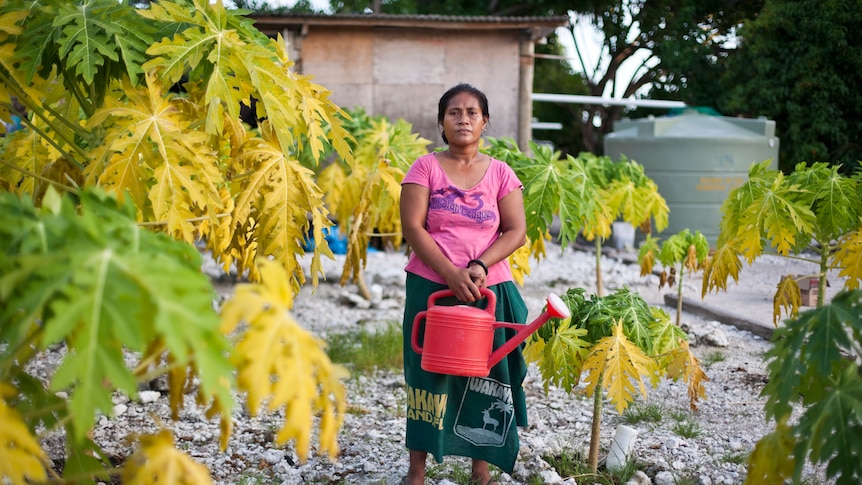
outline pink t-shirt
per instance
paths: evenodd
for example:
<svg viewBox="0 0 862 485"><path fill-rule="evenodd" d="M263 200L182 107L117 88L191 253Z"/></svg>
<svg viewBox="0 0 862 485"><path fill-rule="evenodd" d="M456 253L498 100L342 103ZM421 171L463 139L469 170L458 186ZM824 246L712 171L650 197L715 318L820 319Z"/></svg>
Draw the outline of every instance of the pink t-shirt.
<svg viewBox="0 0 862 485"><path fill-rule="evenodd" d="M489 167L480 182L474 187L464 190L454 185L440 166L433 152L417 159L404 177L402 184L413 183L424 186L430 190L429 206L426 221L426 228L446 257L456 266L465 267L470 260L478 258L499 236L500 217L498 202L513 190L522 189L523 185L510 167L503 162L492 158ZM432 281L445 284L445 280L412 252L405 269ZM487 282L488 286L511 280L512 276L508 261L504 259L488 268Z"/></svg>

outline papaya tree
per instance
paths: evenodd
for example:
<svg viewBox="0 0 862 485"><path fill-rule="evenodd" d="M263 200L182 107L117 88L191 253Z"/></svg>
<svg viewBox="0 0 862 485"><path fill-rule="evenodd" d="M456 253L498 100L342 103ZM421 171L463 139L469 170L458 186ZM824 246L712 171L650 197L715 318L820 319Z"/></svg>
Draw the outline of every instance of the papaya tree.
<svg viewBox="0 0 862 485"><path fill-rule="evenodd" d="M657 259L664 267L660 275L659 290L666 284L670 288L677 286L678 297L677 302L676 325L680 326L681 322L683 295L683 282L686 270L691 274L701 269L707 262L709 258L709 243L705 236L699 231L691 232L687 228L667 238L663 243L659 244L660 240L648 234L646 239L639 248L638 257L641 276L647 276L651 273Z"/></svg>
<svg viewBox="0 0 862 485"><path fill-rule="evenodd" d="M166 374L174 416L184 404L183 391L196 383L199 401L221 423L223 448L230 438L234 400L239 396L251 412L284 410L285 423L276 435L278 445L293 440L301 458L309 452L315 414L319 416L320 452L337 455L336 435L345 409L343 370L329 363L320 343L287 314L307 274L299 262L309 229L315 242L310 268L311 284L318 282L321 257L332 256L322 235L331 222L313 171L299 160L318 162L328 143L344 161L351 161L350 138L338 117L345 114L311 78L293 73L283 40L266 38L241 11L228 11L220 1L182 0L153 2L139 8L109 0L24 2L0 0L0 117L7 121L15 100L26 108L24 128L0 139L0 342L0 462L13 468L1 471L15 483L58 476L36 444L38 434L63 429L67 440L63 482L82 483L118 476L141 476L138 459L126 460L120 473L89 437L97 415L113 413L110 397L114 391L136 398L138 384ZM185 483L206 483L208 475L189 465L172 446L171 434L166 429L138 441L154 476L186 468ZM204 246L223 267L250 281L218 309L213 308L214 290L200 270L201 257L195 245ZM67 352L46 383L29 374L27 365L55 343ZM241 106L253 106L260 125L253 129L242 121Z"/></svg>
<svg viewBox="0 0 862 485"><path fill-rule="evenodd" d="M584 288L570 288L562 297L572 315L566 319L552 319L532 335L525 350L525 359L537 363L546 388L552 384L572 394L582 379L586 384L585 393L593 398L593 413L588 461L593 471L597 471L600 436L602 403L605 393L618 412L622 412L640 395L646 396L645 381L654 386L664 377L686 381L690 405L693 410L699 400L706 397L704 383L708 378L702 369L698 359L691 353L685 332L672 322L668 314L660 308L648 305L640 295L624 288L606 296L591 295L588 299Z"/></svg>
<svg viewBox="0 0 862 485"><path fill-rule="evenodd" d="M530 143L531 157L520 151L513 139L492 139L488 152L511 166L524 185L525 210L527 221L527 235L531 243L531 253L538 259L544 254L544 241L550 238L549 231L555 216L560 218L559 242L564 249L582 234L587 240L596 242L596 288L599 296L605 295L601 267L602 243L610 236L613 222L620 219L637 227L650 229L654 220L657 232L667 227L669 209L657 186L644 172L642 165L624 158L617 162L587 153L581 153L577 158L570 155L561 160L561 152L554 152L548 147Z"/></svg>
<svg viewBox="0 0 862 485"><path fill-rule="evenodd" d="M351 110L349 118L343 120L344 129L353 137L350 143L352 157L348 159L337 157L328 165L320 170L317 176L318 184L325 194L324 201L327 207L344 228L348 238L348 251L340 281L342 285L352 279L357 283L366 298L370 298L362 276L366 261L368 244L371 237L379 237L396 250L401 246L400 203L401 181L414 160L427 152L426 147L430 142L412 131L412 125L401 118L393 123L381 116L370 117L362 108Z"/></svg>
<svg viewBox="0 0 862 485"><path fill-rule="evenodd" d="M862 175L849 176L841 174L838 167L823 163L799 163L790 175L769 168L769 160L751 166L746 183L731 191L721 208L722 216L716 249L704 268L702 296L713 290L727 289L727 279L738 280L743 259L750 265L768 249L780 256L811 262L813 268L809 275L786 275L778 284L774 298L773 323L777 325L783 308L790 316L798 314L801 298L798 281L804 278L818 278L817 306L824 305L827 271L835 268L845 280L845 289L859 288L862 274ZM808 249L813 249L814 256L809 256Z"/></svg>

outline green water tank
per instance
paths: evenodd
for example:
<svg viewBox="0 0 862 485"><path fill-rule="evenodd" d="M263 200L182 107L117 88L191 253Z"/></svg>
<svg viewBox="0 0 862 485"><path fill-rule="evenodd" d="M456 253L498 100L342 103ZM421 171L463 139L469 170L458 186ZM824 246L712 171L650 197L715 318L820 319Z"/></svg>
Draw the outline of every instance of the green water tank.
<svg viewBox="0 0 862 485"><path fill-rule="evenodd" d="M721 215L720 208L730 191L745 183L750 165L772 159L771 168L777 168L778 161L779 139L775 136L775 122L767 119L748 119L705 115L695 111L686 111L680 115L616 121L613 132L604 137L604 153L615 161L624 156L643 165L646 175L656 182L660 193L666 200L670 210L668 227L656 237L666 237L685 229L702 232L714 248L718 237Z"/></svg>

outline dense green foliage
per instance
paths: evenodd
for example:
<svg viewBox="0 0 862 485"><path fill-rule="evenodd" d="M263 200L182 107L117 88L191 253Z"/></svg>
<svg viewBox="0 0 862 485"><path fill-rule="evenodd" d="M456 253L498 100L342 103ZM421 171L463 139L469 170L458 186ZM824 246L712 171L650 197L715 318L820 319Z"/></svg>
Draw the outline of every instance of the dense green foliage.
<svg viewBox="0 0 862 485"><path fill-rule="evenodd" d="M712 91L719 78L711 75L723 57L728 54L726 40L740 22L756 12L761 0L752 2L683 0L633 1L620 0L591 3L586 9L575 9L576 15L570 27L577 58L573 65L586 79L589 95L631 98L651 86L662 93L650 93L649 98L683 100L689 103L713 104L702 98L695 99L689 92L699 92L707 87ZM613 123L627 111L625 106L584 105L581 118L583 150L601 154L603 136L613 130ZM582 29L596 32L601 40L601 59L597 62L587 49L593 40L584 34L576 35ZM638 67L630 77L621 76L623 64L633 64ZM656 111L641 109L628 114L634 118Z"/></svg>
<svg viewBox="0 0 862 485"><path fill-rule="evenodd" d="M781 139L779 167L787 173L798 163L820 161L842 166L846 171L859 170L862 152L862 42L857 31L862 19L862 0L823 1L817 0L769 0L757 18L747 22L740 32L743 39L741 52L728 63L728 71L723 83L729 92L722 104L722 110L732 115L765 116L776 121L778 135Z"/></svg>

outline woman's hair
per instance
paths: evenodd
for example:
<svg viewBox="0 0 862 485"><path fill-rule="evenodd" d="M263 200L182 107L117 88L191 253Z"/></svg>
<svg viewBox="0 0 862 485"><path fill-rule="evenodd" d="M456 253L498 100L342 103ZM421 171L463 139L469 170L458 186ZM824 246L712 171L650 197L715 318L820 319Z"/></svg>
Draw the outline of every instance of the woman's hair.
<svg viewBox="0 0 862 485"><path fill-rule="evenodd" d="M476 97L478 101L484 117L489 120L490 116L487 97L481 90L467 83L461 83L451 88L443 94L438 103L438 123L442 124L444 119L446 110L451 99L457 95L463 93L469 93ZM445 134L441 132L444 143L449 144Z"/></svg>

